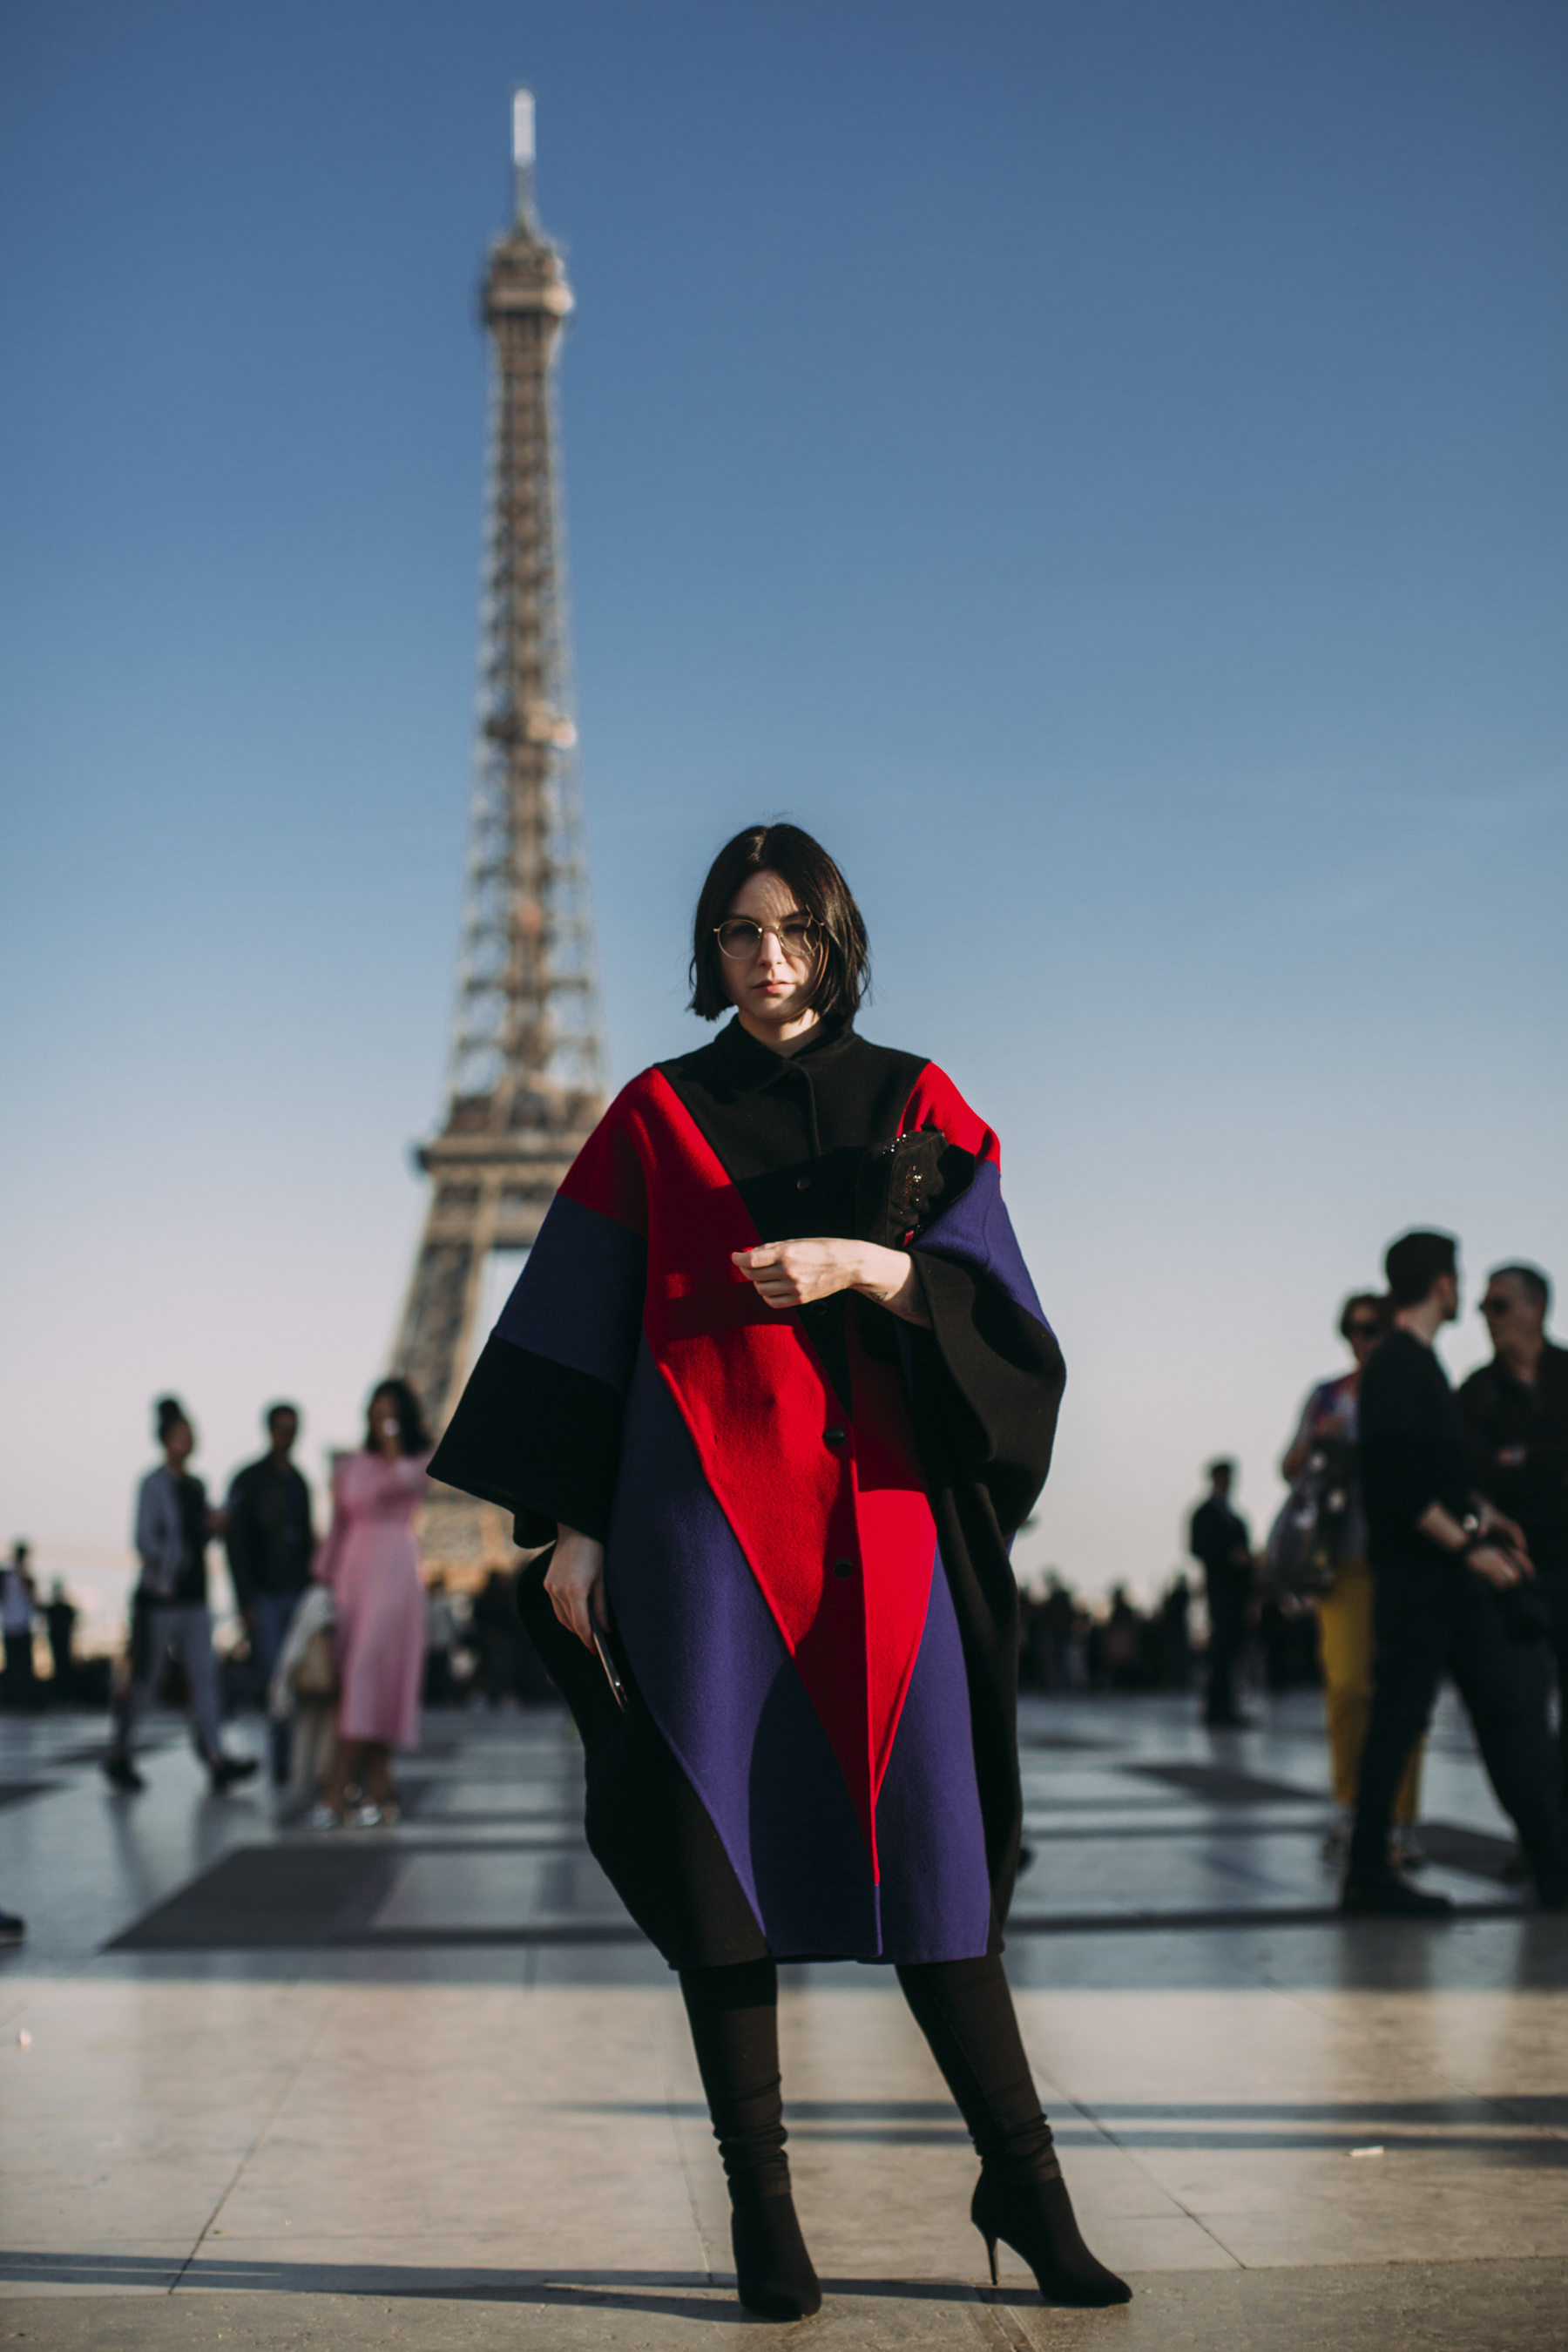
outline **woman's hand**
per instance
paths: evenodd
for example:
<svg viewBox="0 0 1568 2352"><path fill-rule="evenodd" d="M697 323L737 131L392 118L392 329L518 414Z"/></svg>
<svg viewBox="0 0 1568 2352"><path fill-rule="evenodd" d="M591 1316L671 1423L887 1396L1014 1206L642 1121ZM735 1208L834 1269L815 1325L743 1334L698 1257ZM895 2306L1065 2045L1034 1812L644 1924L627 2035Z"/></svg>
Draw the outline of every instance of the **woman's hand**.
<svg viewBox="0 0 1568 2352"><path fill-rule="evenodd" d="M609 1630L603 1574L605 1551L603 1543L563 1524L559 1526L555 1550L543 1584L558 1621L589 1648L594 1646L590 1611L603 1631Z"/></svg>
<svg viewBox="0 0 1568 2352"><path fill-rule="evenodd" d="M912 1323L928 1326L930 1320L915 1262L907 1253L858 1241L823 1237L767 1244L731 1254L733 1264L752 1283L766 1306L783 1311L813 1303L846 1289L855 1289Z"/></svg>
<svg viewBox="0 0 1568 2352"><path fill-rule="evenodd" d="M1504 1549L1514 1553L1525 1568L1531 1568L1527 1539L1521 1526L1488 1502L1481 1501L1478 1513L1481 1533L1499 1536Z"/></svg>
<svg viewBox="0 0 1568 2352"><path fill-rule="evenodd" d="M1527 1559L1517 1558L1510 1549L1499 1543L1479 1547L1468 1554L1468 1565L1499 1591L1510 1590L1534 1572Z"/></svg>

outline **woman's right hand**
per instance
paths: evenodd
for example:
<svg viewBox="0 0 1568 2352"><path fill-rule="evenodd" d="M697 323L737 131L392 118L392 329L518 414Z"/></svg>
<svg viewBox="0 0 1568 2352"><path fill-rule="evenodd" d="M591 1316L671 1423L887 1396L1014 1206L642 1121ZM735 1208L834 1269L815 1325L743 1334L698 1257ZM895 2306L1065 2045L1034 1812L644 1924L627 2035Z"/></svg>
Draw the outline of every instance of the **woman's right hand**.
<svg viewBox="0 0 1568 2352"><path fill-rule="evenodd" d="M604 1547L601 1542L563 1524L559 1526L554 1553L543 1584L558 1621L589 1648L594 1646L590 1612L603 1630L609 1630L604 1584Z"/></svg>

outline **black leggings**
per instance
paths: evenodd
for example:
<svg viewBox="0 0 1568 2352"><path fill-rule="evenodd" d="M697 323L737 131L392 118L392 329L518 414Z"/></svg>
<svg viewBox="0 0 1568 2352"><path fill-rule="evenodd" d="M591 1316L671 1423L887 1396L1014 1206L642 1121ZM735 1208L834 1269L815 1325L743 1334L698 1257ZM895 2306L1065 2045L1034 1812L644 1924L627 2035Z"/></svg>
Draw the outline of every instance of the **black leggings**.
<svg viewBox="0 0 1568 2352"><path fill-rule="evenodd" d="M1042 2180L1060 2177L1052 2137L1035 2088L999 1956L898 1968L900 1984L965 2122L985 2170L1013 2180ZM763 2194L785 2192L789 2186L777 2039L777 1973L772 1959L679 1972L698 2062L726 2173L731 2182Z"/></svg>

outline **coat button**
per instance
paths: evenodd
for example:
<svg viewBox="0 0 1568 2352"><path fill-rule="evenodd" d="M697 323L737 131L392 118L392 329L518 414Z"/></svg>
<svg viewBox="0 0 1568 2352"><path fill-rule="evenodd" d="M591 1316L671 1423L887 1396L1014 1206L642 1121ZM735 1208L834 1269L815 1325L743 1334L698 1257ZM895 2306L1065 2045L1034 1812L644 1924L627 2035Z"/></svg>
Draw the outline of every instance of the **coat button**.
<svg viewBox="0 0 1568 2352"><path fill-rule="evenodd" d="M839 1559L834 1563L833 1571L835 1577L842 1579L849 1578L853 1572L852 1563L847 1559Z"/></svg>
<svg viewBox="0 0 1568 2352"><path fill-rule="evenodd" d="M845 1435L844 1429L835 1427L827 1429L825 1433L825 1441L827 1445L836 1447L843 1444Z"/></svg>
<svg viewBox="0 0 1568 2352"><path fill-rule="evenodd" d="M804 1192L811 1188L813 1179L809 1176L804 1175L796 1179L796 1190Z"/></svg>

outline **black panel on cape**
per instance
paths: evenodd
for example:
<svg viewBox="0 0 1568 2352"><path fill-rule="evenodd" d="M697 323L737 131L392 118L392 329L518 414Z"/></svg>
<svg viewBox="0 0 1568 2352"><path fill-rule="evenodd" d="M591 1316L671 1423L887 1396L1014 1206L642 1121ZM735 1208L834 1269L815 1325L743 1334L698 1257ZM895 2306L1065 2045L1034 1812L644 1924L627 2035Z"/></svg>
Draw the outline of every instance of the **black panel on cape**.
<svg viewBox="0 0 1568 2352"><path fill-rule="evenodd" d="M524 1624L583 1735L586 1769L585 1832L588 1845L637 1924L674 1968L717 1966L767 1957L766 1942L713 1824L624 1667L629 1704L624 1714L616 1704L597 1655L557 1621L542 1583L553 1551L547 1551L519 1572L516 1598Z"/></svg>
<svg viewBox="0 0 1568 2352"><path fill-rule="evenodd" d="M525 1550L553 1542L558 1525L563 1524L602 1541L607 1533L620 1443L623 1402L613 1388L595 1377L492 1336L488 1340L430 1465L432 1476L514 1514L516 1543Z"/></svg>

